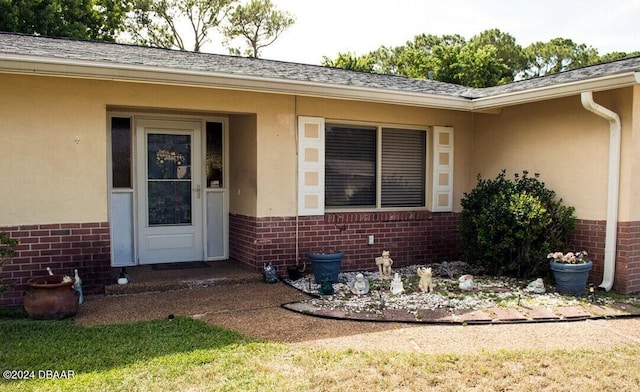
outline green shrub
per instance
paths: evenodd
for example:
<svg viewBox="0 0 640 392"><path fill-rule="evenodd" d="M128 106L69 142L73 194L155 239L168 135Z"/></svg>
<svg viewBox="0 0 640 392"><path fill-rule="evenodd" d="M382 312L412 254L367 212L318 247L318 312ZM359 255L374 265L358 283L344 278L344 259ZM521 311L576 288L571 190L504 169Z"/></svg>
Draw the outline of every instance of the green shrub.
<svg viewBox="0 0 640 392"><path fill-rule="evenodd" d="M0 231L0 296L6 290L6 286L2 284L2 265L7 261L11 259L16 254L15 250L18 244L18 240L10 238L6 233Z"/></svg>
<svg viewBox="0 0 640 392"><path fill-rule="evenodd" d="M562 250L568 233L575 227L574 207L562 206L562 199L557 199L554 191L546 188L544 183L539 180L539 173L530 178L526 170L522 175L516 173L513 180L507 178L504 170L493 180L484 180L479 174L477 186L469 193L465 193L461 203L463 208L460 226L461 244L466 262L481 269L487 274L512 276L524 278L549 274L547 255L551 250Z"/></svg>

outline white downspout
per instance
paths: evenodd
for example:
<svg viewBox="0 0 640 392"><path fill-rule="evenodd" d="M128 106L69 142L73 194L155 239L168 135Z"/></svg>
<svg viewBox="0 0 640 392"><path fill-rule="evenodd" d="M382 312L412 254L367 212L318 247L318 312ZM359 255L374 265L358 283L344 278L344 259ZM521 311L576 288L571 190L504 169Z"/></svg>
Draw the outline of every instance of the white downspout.
<svg viewBox="0 0 640 392"><path fill-rule="evenodd" d="M615 268L616 243L618 214L619 185L620 169L621 123L618 114L594 102L592 91L581 92L581 101L584 108L589 111L609 121L610 128L609 151L608 187L607 206L607 215L604 260L604 267L603 280L599 287L603 288L608 292L612 287L614 282Z"/></svg>

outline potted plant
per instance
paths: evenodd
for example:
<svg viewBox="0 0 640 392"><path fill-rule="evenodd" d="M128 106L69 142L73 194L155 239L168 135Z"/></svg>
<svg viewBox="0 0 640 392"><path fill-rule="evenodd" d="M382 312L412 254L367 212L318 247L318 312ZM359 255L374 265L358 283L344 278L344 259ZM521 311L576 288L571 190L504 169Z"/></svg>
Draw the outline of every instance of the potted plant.
<svg viewBox="0 0 640 392"><path fill-rule="evenodd" d="M549 263L555 279L557 291L563 294L581 295L584 294L589 273L592 268L592 261L588 259L588 254L585 250L576 253L570 252L565 254L558 252L549 253L547 257L552 260Z"/></svg>
<svg viewBox="0 0 640 392"><path fill-rule="evenodd" d="M27 281L28 290L24 293L23 300L23 304L26 311L31 317L38 319L61 319L75 315L77 312L79 304L79 292L73 289L74 282L74 278L64 275L48 275L32 278Z"/></svg>
<svg viewBox="0 0 640 392"><path fill-rule="evenodd" d="M328 249L326 250L320 250L308 253L308 257L310 261L315 280L315 282L319 284L323 282L323 276L328 276L332 283L338 283L338 276L341 266L344 252L333 249Z"/></svg>

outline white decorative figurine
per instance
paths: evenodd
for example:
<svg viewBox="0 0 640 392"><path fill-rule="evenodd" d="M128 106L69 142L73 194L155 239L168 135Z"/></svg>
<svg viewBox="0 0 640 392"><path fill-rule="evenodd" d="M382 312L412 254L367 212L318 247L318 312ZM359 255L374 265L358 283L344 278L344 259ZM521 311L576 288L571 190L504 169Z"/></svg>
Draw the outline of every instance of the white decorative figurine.
<svg viewBox="0 0 640 392"><path fill-rule="evenodd" d="M355 280L350 283L350 289L353 294L361 295L369 292L370 286L368 280L364 278L363 274L359 273L355 276Z"/></svg>
<svg viewBox="0 0 640 392"><path fill-rule="evenodd" d="M430 268L420 267L417 269L417 273L420 278L419 285L418 284L419 289L423 292L432 292L434 291L432 279L432 269Z"/></svg>
<svg viewBox="0 0 640 392"><path fill-rule="evenodd" d="M390 289L393 295L394 294L399 294L403 292L404 291L403 284L403 283L398 273L395 273L394 277L391 283Z"/></svg>
<svg viewBox="0 0 640 392"><path fill-rule="evenodd" d="M545 288L544 283L542 278L539 278L534 281L530 282L527 287L527 291L531 291L537 294L540 294L545 293L546 289Z"/></svg>
<svg viewBox="0 0 640 392"><path fill-rule="evenodd" d="M471 275L462 275L459 279L459 288L462 290L467 290L465 291L473 290L474 286L473 285L473 276Z"/></svg>
<svg viewBox="0 0 640 392"><path fill-rule="evenodd" d="M393 264L393 260L390 257L390 252L387 250L383 250L381 257L376 257L375 261L379 269L380 277L385 278L391 278L392 273L391 266Z"/></svg>
<svg viewBox="0 0 640 392"><path fill-rule="evenodd" d="M79 294L79 304L83 304L84 300L82 285L82 281L80 277L79 278L78 270L74 268L75 280L73 285L73 289L77 291Z"/></svg>

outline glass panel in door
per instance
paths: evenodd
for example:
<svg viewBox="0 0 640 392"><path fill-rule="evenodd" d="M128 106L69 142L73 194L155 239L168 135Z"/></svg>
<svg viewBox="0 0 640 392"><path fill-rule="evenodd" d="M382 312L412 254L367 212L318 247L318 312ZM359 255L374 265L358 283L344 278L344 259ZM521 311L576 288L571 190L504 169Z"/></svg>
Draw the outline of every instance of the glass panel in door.
<svg viewBox="0 0 640 392"><path fill-rule="evenodd" d="M192 224L192 200L191 151L191 135L159 134L149 133L147 137L147 178L148 200L148 226Z"/></svg>

